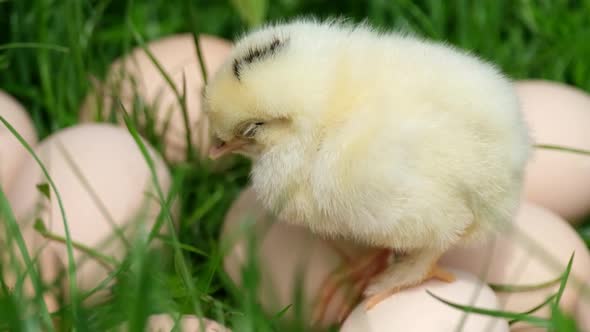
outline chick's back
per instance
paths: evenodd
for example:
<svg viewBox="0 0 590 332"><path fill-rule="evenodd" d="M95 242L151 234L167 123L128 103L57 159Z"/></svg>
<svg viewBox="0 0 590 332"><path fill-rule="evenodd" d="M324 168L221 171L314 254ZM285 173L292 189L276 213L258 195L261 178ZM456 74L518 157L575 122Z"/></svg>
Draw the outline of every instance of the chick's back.
<svg viewBox="0 0 590 332"><path fill-rule="evenodd" d="M460 239L474 239L509 222L519 201L521 182L530 144L511 83L493 66L447 45L436 44L405 35L375 33L365 28L349 30L335 29L323 32L331 37L323 50L311 38L301 39L299 46L331 60L327 68L329 80L323 87L323 106L316 116L322 124L320 148L314 156L309 169L311 199L317 208L317 216L307 225L321 233L346 235L374 245L406 247L445 246Z"/></svg>

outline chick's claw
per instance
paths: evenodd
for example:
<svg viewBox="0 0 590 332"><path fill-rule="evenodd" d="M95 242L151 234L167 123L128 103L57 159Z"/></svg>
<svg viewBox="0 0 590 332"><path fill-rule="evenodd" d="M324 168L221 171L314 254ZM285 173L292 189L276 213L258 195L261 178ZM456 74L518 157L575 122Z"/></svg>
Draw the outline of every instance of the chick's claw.
<svg viewBox="0 0 590 332"><path fill-rule="evenodd" d="M366 300L365 307L366 310L369 310L382 301L394 294L404 289L402 288L394 288L378 293L370 297Z"/></svg>
<svg viewBox="0 0 590 332"><path fill-rule="evenodd" d="M342 266L327 276L326 280L322 284L321 290L314 308L312 319L314 325L323 321L325 317L327 310L338 290L344 287L348 288L343 301L340 305L338 312L338 320L343 321L359 301L365 289L373 277L385 270L388 264L388 260L392 253L390 249L381 249L376 252L372 252L355 260L344 259Z"/></svg>
<svg viewBox="0 0 590 332"><path fill-rule="evenodd" d="M435 263L432 267L428 275L427 279L424 280L435 279L445 282L450 283L455 282L456 278L453 273L450 272L442 268L437 264Z"/></svg>

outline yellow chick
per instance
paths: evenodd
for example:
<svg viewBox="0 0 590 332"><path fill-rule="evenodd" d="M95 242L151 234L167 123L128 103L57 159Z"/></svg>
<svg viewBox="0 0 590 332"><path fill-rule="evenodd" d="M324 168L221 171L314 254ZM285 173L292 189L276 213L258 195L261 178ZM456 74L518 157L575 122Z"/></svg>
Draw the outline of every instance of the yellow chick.
<svg viewBox="0 0 590 332"><path fill-rule="evenodd" d="M273 210L284 220L292 221L328 238L343 237L403 254L389 257L390 265L373 278L364 291L370 307L397 291L433 277L451 281L453 276L436 266L437 259L451 246L479 239L509 224L519 203L524 167L529 155L530 143L512 84L493 66L471 55L447 45L424 40L405 34L377 32L366 25L355 26L338 20L323 22L311 19L304 20L265 26L241 38L227 61L214 76L205 89L205 110L218 143L210 152L212 159L231 152L245 154L253 159L251 178L253 188L266 207Z"/></svg>

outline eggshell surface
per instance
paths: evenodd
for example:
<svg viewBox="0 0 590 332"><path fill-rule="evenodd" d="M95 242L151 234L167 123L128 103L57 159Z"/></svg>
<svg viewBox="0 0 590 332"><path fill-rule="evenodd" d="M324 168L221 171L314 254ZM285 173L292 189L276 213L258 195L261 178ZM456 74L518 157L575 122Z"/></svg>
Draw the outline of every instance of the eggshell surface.
<svg viewBox="0 0 590 332"><path fill-rule="evenodd" d="M590 95L577 88L554 82L536 80L516 82L515 87L520 100L526 121L530 129L532 138L536 144L555 145L590 151ZM537 148L534 153L526 169L525 194L527 200L549 209L570 221L577 221L590 212L590 156L567 152L543 149Z"/></svg>
<svg viewBox="0 0 590 332"><path fill-rule="evenodd" d="M473 275L457 270L451 270L458 279L451 283L434 280L428 281L418 286L410 288L394 294L369 310L365 309L364 303L360 304L350 315L343 324L340 332L387 332L391 331L420 332L451 332L456 331L465 313L439 301L428 294L428 291L448 301L455 303L489 309L498 309L497 299L492 290L478 280ZM508 324L505 320L482 315L469 314L463 323L463 331L480 331L503 332L509 331Z"/></svg>
<svg viewBox="0 0 590 332"><path fill-rule="evenodd" d="M145 105L151 109L156 131L161 134L165 131L164 140L166 148L165 155L170 161L182 161L186 155L186 133L184 116L176 94L142 48L136 48L128 55L118 60L112 65L104 85L98 88L98 94L88 96L82 108L81 117L82 121L89 121L95 118L98 110L102 110L104 116L110 116L114 101L110 96L120 96L128 112L133 110L133 96L137 95ZM172 80L177 91L182 94L184 87L183 79L186 79L186 100L188 121L191 131L191 141L203 157L207 153L210 142L207 119L201 111L201 95L204 84L192 34L181 34L167 37L147 43L148 48ZM230 52L232 46L228 41L208 35L200 35L199 40L207 73L211 75L220 67ZM147 123L146 118L140 122Z"/></svg>
<svg viewBox="0 0 590 332"><path fill-rule="evenodd" d="M310 233L307 229L276 220L264 211L262 205L258 202L252 189L247 189L240 194L227 214L221 237L230 246L224 260L224 268L234 282L241 285L241 269L248 260L248 225L254 225L252 229L257 236L258 247L256 252L261 275L261 291L259 295L262 305L270 312L276 312L295 302L300 278L302 278L303 309L305 317L310 317L314 302L326 277L336 269L343 260L334 248L334 244L349 256L362 254L363 249L350 242L340 241L329 242ZM344 292L339 291L327 311L323 324L330 324L336 322L339 305L343 299ZM286 318L292 317L292 309L285 313Z"/></svg>
<svg viewBox="0 0 590 332"><path fill-rule="evenodd" d="M551 211L530 203L523 203L515 219L512 229L497 236L496 241L490 241L480 246L453 249L443 256L440 263L459 269L467 271L479 276L488 283L523 286L539 284L554 280L562 275L573 252L575 252L570 278L560 303L562 309L572 315L578 302L581 283L575 281L590 280L590 255L583 241L569 224ZM497 292L501 309L514 312L525 312L540 304L557 291L560 286L555 282L551 287L519 293ZM549 317L549 309L545 307L534 314L544 317Z"/></svg>
<svg viewBox="0 0 590 332"><path fill-rule="evenodd" d="M206 318L199 319L198 317L191 315L182 315L175 317L169 314L155 314L148 317L147 324L145 331L148 332L167 332L172 331L175 327L179 329L173 331L186 332L231 332L231 331L217 322ZM127 331L128 327L125 322L118 331Z"/></svg>
<svg viewBox="0 0 590 332"><path fill-rule="evenodd" d="M147 164L130 133L120 127L104 124L84 124L64 129L48 137L35 150L54 182L61 197L72 240L96 250L101 254L119 261L126 254L125 241L115 235L114 228L119 228L128 244L139 230L147 232L155 220L160 208ZM27 243L34 251L42 249L40 259L45 278L54 279L57 272L68 264L66 245L60 242L47 240L32 229L33 222L38 219L42 221L49 232L65 238L65 229L56 194L50 189L49 199L36 188L48 183L39 166L32 157L28 157L21 166L21 170L8 194L8 198L23 232L33 237ZM110 271L95 259L87 257L82 251L74 250L76 262L78 286L84 289L94 288ZM166 194L169 189L171 180L168 169L160 157L148 146L162 190Z"/></svg>
<svg viewBox="0 0 590 332"><path fill-rule="evenodd" d="M582 297L579 302L577 306L575 315L576 321L581 332L590 332L590 281L586 288L587 295Z"/></svg>
<svg viewBox="0 0 590 332"><path fill-rule="evenodd" d="M179 331L184 332L230 332L230 330L216 322L205 318L201 319L195 316L189 315L184 315L180 318L179 325ZM147 327L147 331L152 332L165 332L172 331L175 325L175 320L170 315L164 314L159 314L150 316Z"/></svg>
<svg viewBox="0 0 590 332"><path fill-rule="evenodd" d="M3 191L7 191L18 171L21 164L28 154L26 150L18 140L9 130L4 124L0 123L0 186ZM0 114L30 145L35 145L37 141L37 135L31 119L22 105L13 97L0 90Z"/></svg>

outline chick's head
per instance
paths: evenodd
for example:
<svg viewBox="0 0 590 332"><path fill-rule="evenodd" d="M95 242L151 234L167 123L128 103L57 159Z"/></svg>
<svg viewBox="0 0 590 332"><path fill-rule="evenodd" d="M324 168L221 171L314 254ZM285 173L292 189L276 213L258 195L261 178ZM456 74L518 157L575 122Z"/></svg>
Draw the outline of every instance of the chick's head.
<svg viewBox="0 0 590 332"><path fill-rule="evenodd" d="M233 52L225 63L214 75L204 90L204 110L208 117L212 133L218 142L210 151L210 157L214 159L227 153L233 152L255 158L272 148L291 142L313 136L318 124L313 115L318 113L322 108L321 86L325 75L320 61L303 45L302 30L288 25L263 28L244 37L235 46Z"/></svg>

